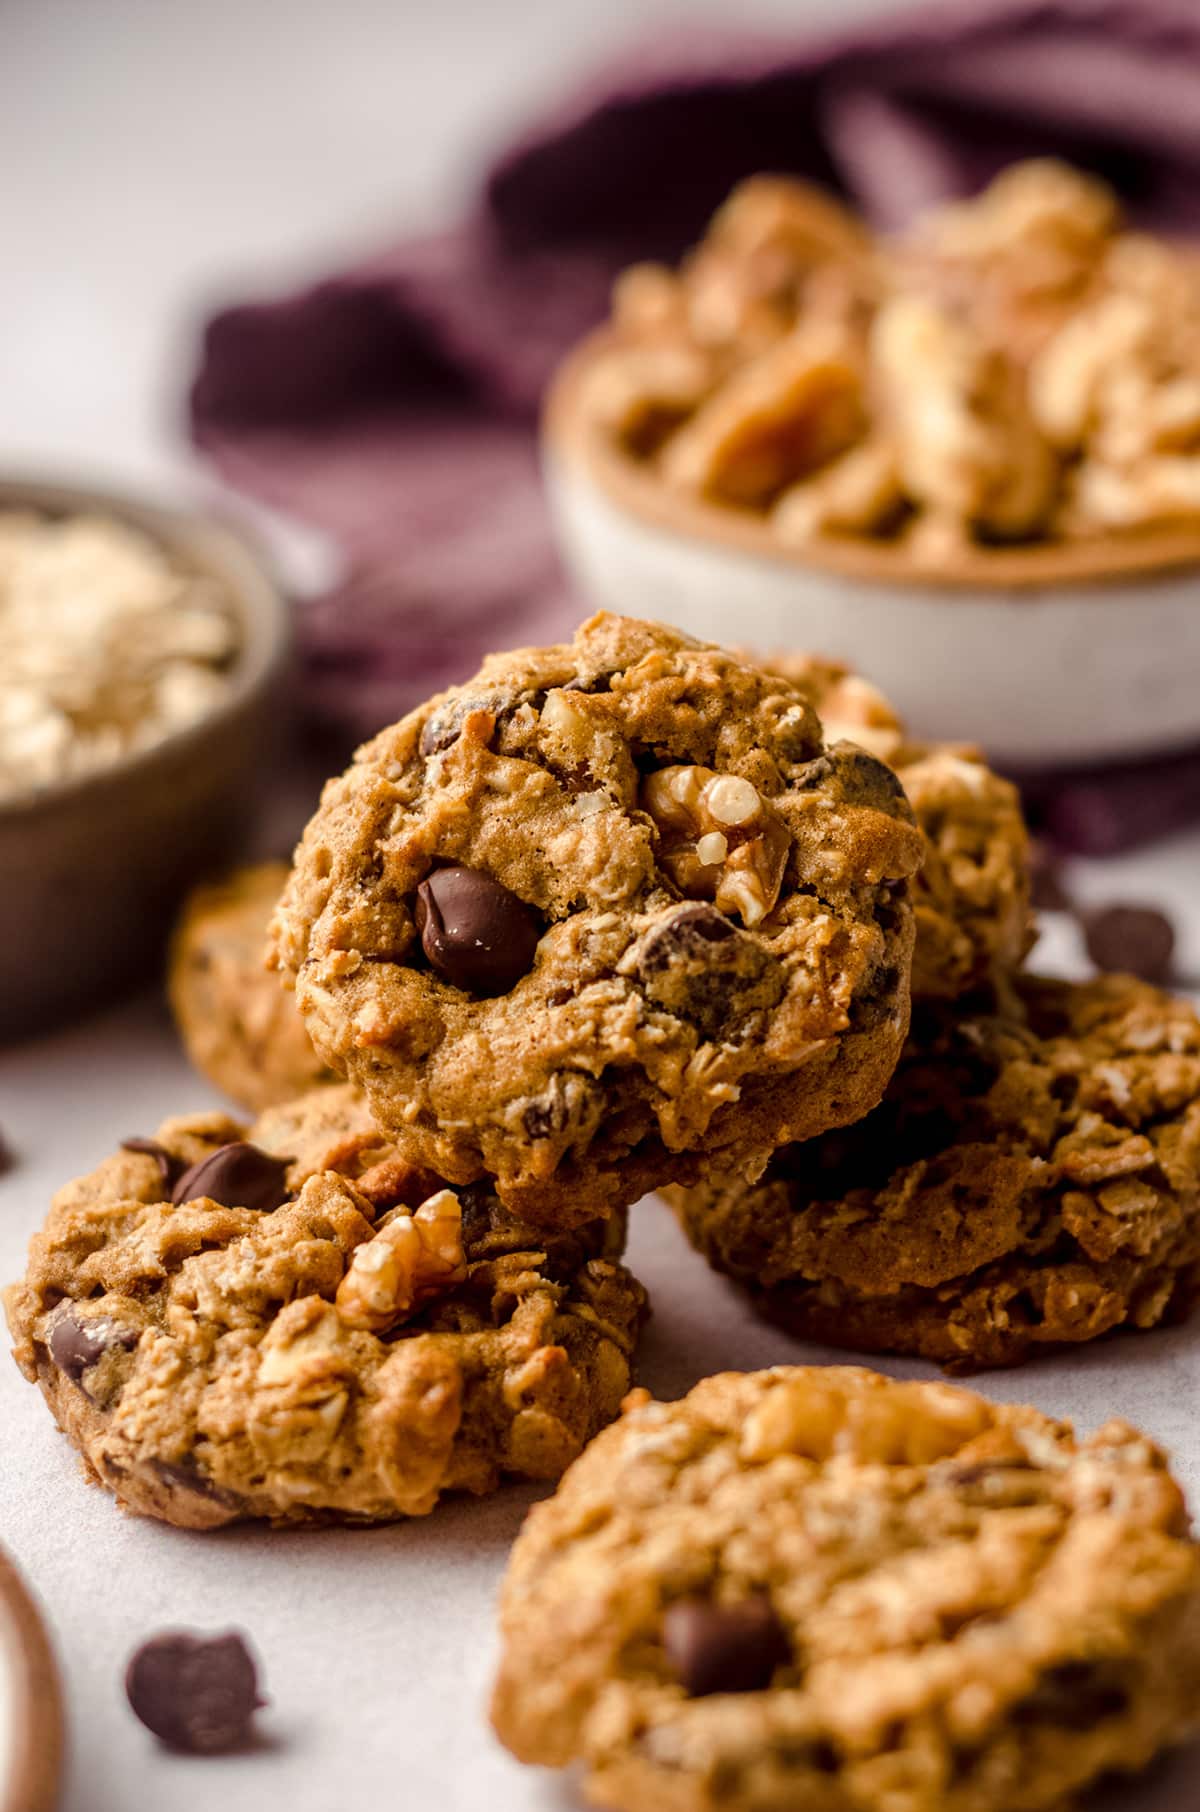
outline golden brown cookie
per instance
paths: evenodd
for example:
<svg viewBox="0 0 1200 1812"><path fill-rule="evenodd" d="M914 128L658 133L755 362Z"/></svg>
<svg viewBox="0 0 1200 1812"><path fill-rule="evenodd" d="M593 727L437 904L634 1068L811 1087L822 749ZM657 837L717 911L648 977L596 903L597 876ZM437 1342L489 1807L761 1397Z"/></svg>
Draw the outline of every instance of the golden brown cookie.
<svg viewBox="0 0 1200 1812"><path fill-rule="evenodd" d="M177 1028L195 1067L240 1106L254 1112L291 1099L333 1076L312 1048L292 995L265 965L268 925L289 871L287 863L271 862L238 870L223 880L197 888L187 900L173 937L169 962L168 993Z"/></svg>
<svg viewBox="0 0 1200 1812"><path fill-rule="evenodd" d="M558 1767L582 1759L591 1800L626 1812L1057 1812L1106 1771L1136 1769L1200 1724L1200 1551L1190 1536L1186 1505L1160 1451L1126 1423L1112 1420L1087 1439L1031 1408L996 1405L948 1384L896 1383L858 1368L781 1368L708 1378L679 1403L650 1402L643 1393L570 1469L554 1496L531 1510L514 1550L500 1604L503 1646L492 1711L499 1737L522 1760Z"/></svg>
<svg viewBox="0 0 1200 1812"><path fill-rule="evenodd" d="M1019 964L1033 943L1029 839L1016 787L989 769L980 750L966 746L921 743L909 738L902 721L880 691L842 664L809 655L773 654L766 664L797 684L815 704L829 742L850 739L892 765L902 782L927 843L924 863L911 888L916 927L912 980L913 998L952 998L1008 976Z"/></svg>
<svg viewBox="0 0 1200 1812"><path fill-rule="evenodd" d="M263 1116L249 1131L220 1114L170 1120L61 1192L31 1248L26 1279L5 1297L18 1363L43 1394L91 1476L109 1487L124 1507L186 1527L207 1528L238 1520L375 1522L429 1512L443 1491L491 1492L505 1474L554 1479L616 1410L630 1383L630 1358L646 1305L644 1291L618 1261L624 1228L620 1215L557 1233L534 1232L505 1210L485 1183L451 1192L375 1131L360 1096L345 1086L327 1087Z"/></svg>
<svg viewBox="0 0 1200 1812"><path fill-rule="evenodd" d="M858 747L826 748L813 709L788 681L665 627L599 614L567 645L492 656L474 679L423 706L363 748L346 775L330 783L303 840L275 921L275 959L293 978L306 1025L320 1054L364 1088L380 1126L401 1130L422 1161L459 1184L488 1173L513 1210L559 1224L631 1200L655 1183L691 1176L710 1158L753 1175L778 1143L858 1118L881 1096L906 1029L912 926L906 886L923 846L894 773Z"/></svg>
<svg viewBox="0 0 1200 1812"><path fill-rule="evenodd" d="M881 1106L856 1126L777 1154L762 1182L752 1188L715 1179L672 1196L688 1235L714 1266L750 1287L760 1308L798 1334L859 1350L915 1353L956 1369L1016 1363L1042 1347L1087 1341L1117 1328L1146 1329L1187 1313L1200 1291L1200 1020L1190 1006L1130 977L1109 976L1081 985L1024 977L1001 1007L965 1003L917 1008L908 1047Z"/></svg>

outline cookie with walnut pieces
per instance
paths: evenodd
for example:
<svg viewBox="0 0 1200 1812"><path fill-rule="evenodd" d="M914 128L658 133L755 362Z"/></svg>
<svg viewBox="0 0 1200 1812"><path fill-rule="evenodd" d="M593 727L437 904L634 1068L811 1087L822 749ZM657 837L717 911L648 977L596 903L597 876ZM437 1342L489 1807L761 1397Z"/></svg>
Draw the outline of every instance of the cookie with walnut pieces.
<svg viewBox="0 0 1200 1812"><path fill-rule="evenodd" d="M208 1528L238 1520L376 1522L429 1512L443 1491L491 1492L506 1474L553 1480L617 1409L631 1382L631 1356L646 1306L644 1291L618 1261L624 1230L619 1214L556 1232L532 1229L508 1212L485 1183L452 1191L376 1131L359 1095L345 1085L321 1088L245 1128L219 1114L169 1120L152 1139L137 1139L58 1195L45 1227L32 1241L26 1278L5 1295L18 1364L42 1391L90 1476L107 1486L125 1508L185 1527Z"/></svg>
<svg viewBox="0 0 1200 1812"><path fill-rule="evenodd" d="M894 1066L907 1023L913 926L906 884L922 858L922 842L895 774L860 748L825 746L814 710L787 680L663 626L602 614L583 624L571 644L492 656L472 680L425 705L363 747L347 774L331 782L299 848L274 924L275 959L290 975L317 1051L364 1090L380 1126L402 1132L422 1161L455 1183L490 1175L513 1210L557 1224L631 1201L653 1185L694 1175L711 1158L754 1175L776 1146L858 1118L877 1101Z"/></svg>
<svg viewBox="0 0 1200 1812"><path fill-rule="evenodd" d="M492 1711L499 1737L521 1760L555 1767L583 1761L588 1799L623 1812L1055 1812L1108 1771L1137 1769L1200 1726L1200 1552L1164 1456L1129 1424L1113 1420L1086 1438L1032 1408L998 1405L945 1383L894 1382L860 1368L781 1368L708 1378L680 1402L652 1403L643 1391L570 1469L552 1498L533 1507L515 1546L501 1598L502 1652Z"/></svg>
<svg viewBox="0 0 1200 1812"><path fill-rule="evenodd" d="M173 935L168 972L168 997L179 1032L193 1065L237 1105L253 1113L294 1098L333 1076L314 1051L290 992L264 963L271 914L290 872L286 862L264 862L198 887L188 898Z"/></svg>
<svg viewBox="0 0 1200 1812"><path fill-rule="evenodd" d="M917 1354L956 1370L1015 1363L1043 1350L1182 1319L1200 1295L1200 1020L1191 1005L1125 975L1078 984L1021 976L1002 1004L919 1005L906 1051L881 1105L858 1125L778 1153L756 1186L716 1178L671 1194L686 1232L714 1266L751 1288L757 1307L798 1335L860 1350Z"/></svg>
<svg viewBox="0 0 1200 1812"><path fill-rule="evenodd" d="M901 780L926 841L925 859L912 889L916 934L912 976L912 997L951 999L1001 980L1019 966L1033 942L1030 842L1016 786L991 770L979 750L969 745L922 743L909 737L901 720L878 689L842 664L806 654L773 654L766 664L800 686L819 713L827 739L855 741L892 766Z"/></svg>

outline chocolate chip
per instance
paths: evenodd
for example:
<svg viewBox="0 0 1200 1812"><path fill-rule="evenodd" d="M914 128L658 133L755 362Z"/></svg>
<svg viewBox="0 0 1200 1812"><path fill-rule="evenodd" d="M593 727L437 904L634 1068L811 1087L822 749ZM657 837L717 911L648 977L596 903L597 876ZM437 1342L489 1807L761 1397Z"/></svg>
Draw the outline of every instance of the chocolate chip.
<svg viewBox="0 0 1200 1812"><path fill-rule="evenodd" d="M168 1746L189 1753L212 1753L230 1749L246 1739L254 1711L265 1702L259 1695L256 1665L242 1636L234 1632L208 1638L168 1631L145 1642L132 1656L126 1672L125 1687L130 1706L140 1721Z"/></svg>
<svg viewBox="0 0 1200 1812"><path fill-rule="evenodd" d="M711 947L738 935L737 928L714 906L703 902L682 907L653 929L643 946L639 959L639 971L644 974L655 973L682 959L701 958L712 954Z"/></svg>
<svg viewBox="0 0 1200 1812"><path fill-rule="evenodd" d="M699 1697L717 1693L758 1691L768 1686L776 1669L792 1660L790 1642L765 1593L754 1593L735 1604L719 1605L703 1599L683 1599L669 1606L663 1618L663 1641L667 1658L690 1697Z"/></svg>
<svg viewBox="0 0 1200 1812"><path fill-rule="evenodd" d="M120 1324L111 1316L103 1315L81 1318L68 1309L60 1314L51 1328L48 1339L49 1352L55 1364L72 1382L79 1384L85 1372L97 1364L108 1351L116 1349L131 1350L138 1343L139 1331Z"/></svg>
<svg viewBox="0 0 1200 1812"><path fill-rule="evenodd" d="M185 1171L174 1187L172 1200L176 1205L206 1197L230 1208L241 1208L268 1213L279 1207L290 1195L285 1178L291 1159L275 1157L248 1142L231 1142L212 1152Z"/></svg>
<svg viewBox="0 0 1200 1812"><path fill-rule="evenodd" d="M443 751L453 745L460 735L464 712L462 704L442 716L434 715L427 719L422 726L419 738L419 753L424 758Z"/></svg>
<svg viewBox="0 0 1200 1812"><path fill-rule="evenodd" d="M131 1152L151 1156L157 1163L164 1186L169 1189L178 1177L183 1167L181 1161L156 1140L142 1137L131 1137L121 1141L121 1149Z"/></svg>
<svg viewBox="0 0 1200 1812"><path fill-rule="evenodd" d="M482 996L493 996L506 992L531 968L541 931L535 914L519 898L488 873L463 866L452 866L434 870L419 886L415 919L425 953L436 974L451 985Z"/></svg>
<svg viewBox="0 0 1200 1812"><path fill-rule="evenodd" d="M1119 1715L1127 1709L1129 1702L1128 1686L1115 1663L1070 1661L1048 1670L1032 1693L1013 1707L1011 1714L1017 1724L1047 1723L1069 1730L1086 1731L1105 1719Z"/></svg>
<svg viewBox="0 0 1200 1812"><path fill-rule="evenodd" d="M1152 983L1164 981L1170 974L1175 943L1175 934L1171 921L1156 908L1117 904L1085 915L1083 927L1087 951L1092 961L1100 972L1124 971Z"/></svg>
<svg viewBox="0 0 1200 1812"><path fill-rule="evenodd" d="M16 1160L12 1150L1 1132L0 1135L0 1177L15 1167Z"/></svg>
<svg viewBox="0 0 1200 1812"><path fill-rule="evenodd" d="M891 813L898 804L908 805L902 783L896 773L881 760L852 744L838 744L798 769L792 779L792 785L802 790L817 790L837 783L845 802Z"/></svg>

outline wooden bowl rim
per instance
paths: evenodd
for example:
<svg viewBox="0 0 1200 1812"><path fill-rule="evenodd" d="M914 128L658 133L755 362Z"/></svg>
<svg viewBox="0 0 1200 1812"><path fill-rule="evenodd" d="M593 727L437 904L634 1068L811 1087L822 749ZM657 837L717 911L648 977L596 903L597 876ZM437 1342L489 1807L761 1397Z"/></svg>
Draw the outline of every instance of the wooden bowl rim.
<svg viewBox="0 0 1200 1812"><path fill-rule="evenodd" d="M925 557L893 544L827 536L800 550L779 544L765 520L749 512L673 493L645 466L621 450L582 406L582 388L595 361L621 343L619 335L609 326L589 334L563 361L550 386L542 416L545 449L572 473L586 476L610 503L652 527L798 572L820 570L874 586L902 587L915 582L962 594L963 601L992 601L996 592L1050 593L1076 584L1102 589L1122 580L1155 577L1200 565L1200 526L1147 529L1075 543L1053 543L1005 548L967 548L951 559Z"/></svg>
<svg viewBox="0 0 1200 1812"><path fill-rule="evenodd" d="M0 1812L50 1812L57 1802L61 1778L64 1744L64 1718L60 1681L47 1630L37 1607L12 1559L0 1548L0 1629L12 1680L12 1751L10 1772L0 1786Z"/></svg>

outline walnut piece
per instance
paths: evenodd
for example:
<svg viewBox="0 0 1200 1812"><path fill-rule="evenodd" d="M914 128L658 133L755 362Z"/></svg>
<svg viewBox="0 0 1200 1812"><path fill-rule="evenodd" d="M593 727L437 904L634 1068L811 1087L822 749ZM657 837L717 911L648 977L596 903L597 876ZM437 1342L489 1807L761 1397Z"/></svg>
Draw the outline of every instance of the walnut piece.
<svg viewBox="0 0 1200 1812"><path fill-rule="evenodd" d="M461 1205L450 1189L440 1189L413 1212L405 1208L394 1209L377 1224L373 1237L357 1247L337 1292L336 1307L342 1322L349 1327L379 1332L407 1318L422 1302L462 1281L466 1276L461 1229Z"/></svg>
<svg viewBox="0 0 1200 1812"><path fill-rule="evenodd" d="M671 766L652 773L642 785L642 804L661 833L660 864L684 896L711 900L723 911L738 914L747 927L757 926L773 908L781 888L790 842L789 832L774 810L747 779L696 766Z"/></svg>
<svg viewBox="0 0 1200 1812"><path fill-rule="evenodd" d="M955 1453L987 1428L991 1417L985 1404L969 1393L941 1384L902 1383L886 1391L860 1393L797 1378L782 1383L762 1400L746 1421L741 1440L741 1456L753 1465L790 1453L821 1462L843 1454L856 1460L892 1465L925 1465Z"/></svg>

